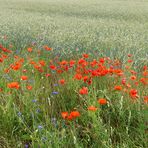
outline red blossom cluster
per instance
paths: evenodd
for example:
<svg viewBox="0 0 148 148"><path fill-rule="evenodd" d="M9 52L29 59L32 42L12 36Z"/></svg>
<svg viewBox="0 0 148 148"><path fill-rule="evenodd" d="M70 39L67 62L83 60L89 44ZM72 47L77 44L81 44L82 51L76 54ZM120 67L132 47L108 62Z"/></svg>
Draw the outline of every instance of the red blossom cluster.
<svg viewBox="0 0 148 148"><path fill-rule="evenodd" d="M30 55L36 53L41 56L41 51L35 51L34 48L33 47L29 47L26 49L29 54L28 58L22 58L15 54L10 50L4 47L0 43L0 63L4 68L5 66L4 73L7 74L20 71L21 76L19 76L18 81L13 80L7 84L8 89L13 89L20 90L22 83L25 83L26 89L32 91L33 87L30 83L29 85L30 76L28 76L28 72L32 70L32 72L38 72L39 74L47 79L52 79L55 74L58 79L58 83L63 86L68 85L68 79L66 79L69 74L73 69L72 77L71 81L75 82L76 81L81 83L81 87L76 90L80 97L87 97L90 93L89 88L100 78L104 78L107 80L112 79L111 87L109 84L106 89L109 91L112 91L112 93L120 93L125 96L131 98L131 100L136 100L139 98L144 98L143 102L147 104L148 102L148 97L144 94L140 94L138 87L142 86L143 87L147 87L148 83L148 69L146 65L143 66L142 72L139 73L132 69L131 63L133 62L132 55L128 53L128 59L124 66L121 61L117 59L112 61L110 57L101 57L97 59L91 59L89 54L83 53L79 59L61 60L55 60L57 61L52 60L46 61L41 58L36 60ZM63 119L72 120L80 116L80 112L76 111L69 112L71 113L65 112L61 113ZM110 101L104 98L99 98L98 103L103 106L108 104ZM94 105L88 105L88 111L96 111L99 109ZM54 50L46 45L43 48L45 52L50 52ZM24 68L26 64L29 65L29 69ZM0 88L0 92L4 92L4 88ZM9 64L5 65L5 60L7 60ZM62 74L67 76L63 79ZM10 57L13 62L10 63Z"/></svg>

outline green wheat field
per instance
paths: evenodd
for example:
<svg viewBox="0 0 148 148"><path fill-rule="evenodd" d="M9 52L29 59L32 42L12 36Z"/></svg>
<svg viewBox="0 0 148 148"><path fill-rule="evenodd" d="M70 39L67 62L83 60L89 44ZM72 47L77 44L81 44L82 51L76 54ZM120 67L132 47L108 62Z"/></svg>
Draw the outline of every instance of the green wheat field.
<svg viewBox="0 0 148 148"><path fill-rule="evenodd" d="M101 148L148 148L148 0L0 0L0 148Z"/></svg>

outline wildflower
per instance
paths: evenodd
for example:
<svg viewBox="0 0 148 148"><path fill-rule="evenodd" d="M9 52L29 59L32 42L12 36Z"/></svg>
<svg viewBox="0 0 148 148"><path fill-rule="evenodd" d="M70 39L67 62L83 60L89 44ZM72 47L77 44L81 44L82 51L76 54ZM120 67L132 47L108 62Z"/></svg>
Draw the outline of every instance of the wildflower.
<svg viewBox="0 0 148 148"><path fill-rule="evenodd" d="M133 99L138 97L137 93L139 92L135 89L131 89L129 93L130 93L130 95Z"/></svg>
<svg viewBox="0 0 148 148"><path fill-rule="evenodd" d="M82 58L78 60L78 64L82 64L86 62L83 58Z"/></svg>
<svg viewBox="0 0 148 148"><path fill-rule="evenodd" d="M129 78L132 80L136 80L136 76L134 75L133 75Z"/></svg>
<svg viewBox="0 0 148 148"><path fill-rule="evenodd" d="M118 85L120 86L116 86L115 85L114 90L118 90L118 91L122 90L122 86Z"/></svg>
<svg viewBox="0 0 148 148"><path fill-rule="evenodd" d="M71 120L70 121L73 119L72 115L68 115L67 120Z"/></svg>
<svg viewBox="0 0 148 148"><path fill-rule="evenodd" d="M7 85L9 87L7 88L12 88L19 89L20 87L20 86L18 82L12 82Z"/></svg>
<svg viewBox="0 0 148 148"><path fill-rule="evenodd" d="M2 90L4 89L0 88L0 92L4 91Z"/></svg>
<svg viewBox="0 0 148 148"><path fill-rule="evenodd" d="M2 57L1 59L0 57L0 63L4 62L3 61Z"/></svg>
<svg viewBox="0 0 148 148"><path fill-rule="evenodd" d="M148 104L148 96L144 96L144 103L147 104Z"/></svg>
<svg viewBox="0 0 148 148"><path fill-rule="evenodd" d="M81 80L82 79L82 75L80 74L75 74L74 79Z"/></svg>
<svg viewBox="0 0 148 148"><path fill-rule="evenodd" d="M125 68L128 70L130 70L131 67L127 65L125 65Z"/></svg>
<svg viewBox="0 0 148 148"><path fill-rule="evenodd" d="M48 73L44 75L46 76L47 77L51 76L52 75Z"/></svg>
<svg viewBox="0 0 148 148"><path fill-rule="evenodd" d="M88 109L90 111L96 111L97 109L97 107L93 106L89 106Z"/></svg>
<svg viewBox="0 0 148 148"><path fill-rule="evenodd" d="M48 51L52 50L52 48L51 48L46 45L43 47L43 48Z"/></svg>
<svg viewBox="0 0 148 148"><path fill-rule="evenodd" d="M132 54L128 54L128 57L132 57Z"/></svg>
<svg viewBox="0 0 148 148"><path fill-rule="evenodd" d="M144 72L145 71L147 70L147 66L145 64L143 67Z"/></svg>
<svg viewBox="0 0 148 148"><path fill-rule="evenodd" d="M144 71L143 74L143 76L146 76L144 77L148 76L148 71Z"/></svg>
<svg viewBox="0 0 148 148"><path fill-rule="evenodd" d="M87 85L91 85L92 83L92 79L90 78L87 83L89 84Z"/></svg>
<svg viewBox="0 0 148 148"><path fill-rule="evenodd" d="M43 129L43 126L39 125L38 128L39 129Z"/></svg>
<svg viewBox="0 0 148 148"><path fill-rule="evenodd" d="M65 81L66 80L63 79L59 80L59 82L62 86L63 85L65 84Z"/></svg>
<svg viewBox="0 0 148 148"><path fill-rule="evenodd" d="M66 119L68 116L68 112L62 112L61 115L63 119Z"/></svg>
<svg viewBox="0 0 148 148"><path fill-rule="evenodd" d="M38 101L34 99L34 100L31 101L34 103L36 103Z"/></svg>
<svg viewBox="0 0 148 148"><path fill-rule="evenodd" d="M72 67L75 63L75 61L74 60L70 60L69 65L70 63L70 67Z"/></svg>
<svg viewBox="0 0 148 148"><path fill-rule="evenodd" d="M21 63L16 63L16 64L11 66L12 69L16 71L20 69L22 65Z"/></svg>
<svg viewBox="0 0 148 148"><path fill-rule="evenodd" d="M57 95L59 93L55 91L53 92L52 93L52 94Z"/></svg>
<svg viewBox="0 0 148 148"><path fill-rule="evenodd" d="M24 73L26 73L28 71L25 69L21 71Z"/></svg>
<svg viewBox="0 0 148 148"><path fill-rule="evenodd" d="M35 46L37 44L36 41L32 41L31 45L32 43L32 46Z"/></svg>
<svg viewBox="0 0 148 148"><path fill-rule="evenodd" d="M88 76L84 76L83 79L84 83L85 82L90 78Z"/></svg>
<svg viewBox="0 0 148 148"><path fill-rule="evenodd" d="M46 64L44 60L40 60L39 63L41 66L45 66Z"/></svg>
<svg viewBox="0 0 148 148"><path fill-rule="evenodd" d="M126 78L123 78L121 81L121 82L124 86L126 83Z"/></svg>
<svg viewBox="0 0 148 148"><path fill-rule="evenodd" d="M80 113L77 111L72 111L69 116L72 116L72 118L76 118L80 116Z"/></svg>
<svg viewBox="0 0 148 148"><path fill-rule="evenodd" d="M145 85L147 85L148 83L148 78L141 78L140 81L142 83Z"/></svg>
<svg viewBox="0 0 148 148"><path fill-rule="evenodd" d="M61 69L56 70L57 73L60 74L63 72Z"/></svg>
<svg viewBox="0 0 148 148"><path fill-rule="evenodd" d="M99 59L100 63L104 64L105 60L104 58L101 58Z"/></svg>
<svg viewBox="0 0 148 148"><path fill-rule="evenodd" d="M56 70L56 66L52 65L48 66L51 68L49 69Z"/></svg>
<svg viewBox="0 0 148 148"><path fill-rule="evenodd" d="M28 52L32 52L32 48L28 48L28 50L27 48Z"/></svg>
<svg viewBox="0 0 148 148"><path fill-rule="evenodd" d="M103 98L99 98L101 99L98 99L98 103L101 105L106 105L107 104L107 100Z"/></svg>
<svg viewBox="0 0 148 148"><path fill-rule="evenodd" d="M20 117L22 114L23 113L19 112L16 114Z"/></svg>
<svg viewBox="0 0 148 148"><path fill-rule="evenodd" d="M27 144L25 144L25 148L29 148L29 145Z"/></svg>
<svg viewBox="0 0 148 148"><path fill-rule="evenodd" d="M61 66L69 64L68 63L68 62L64 60L59 63Z"/></svg>
<svg viewBox="0 0 148 148"><path fill-rule="evenodd" d="M15 54L14 58L17 59L20 57L16 55Z"/></svg>
<svg viewBox="0 0 148 148"><path fill-rule="evenodd" d="M138 86L139 84L139 82L137 80L134 84Z"/></svg>
<svg viewBox="0 0 148 148"><path fill-rule="evenodd" d="M138 73L136 71L132 70L130 70L131 74L136 75Z"/></svg>
<svg viewBox="0 0 148 148"><path fill-rule="evenodd" d="M95 67L97 64L98 63L96 59L95 59L90 63L91 67Z"/></svg>
<svg viewBox="0 0 148 148"><path fill-rule="evenodd" d="M128 88L131 88L131 84L127 83L129 84L126 84L127 89Z"/></svg>
<svg viewBox="0 0 148 148"><path fill-rule="evenodd" d="M40 109L36 109L36 113L40 113L42 111Z"/></svg>
<svg viewBox="0 0 148 148"><path fill-rule="evenodd" d="M84 59L85 58L88 58L90 56L87 54L83 54Z"/></svg>
<svg viewBox="0 0 148 148"><path fill-rule="evenodd" d="M32 90L32 86L31 85L27 85L26 87L28 90Z"/></svg>
<svg viewBox="0 0 148 148"><path fill-rule="evenodd" d="M21 80L25 80L23 81L28 80L28 77L26 76L21 76Z"/></svg>
<svg viewBox="0 0 148 148"><path fill-rule="evenodd" d="M116 69L115 68L114 73L119 76L123 76L123 71L120 69Z"/></svg>
<svg viewBox="0 0 148 148"><path fill-rule="evenodd" d="M58 84L53 84L54 86L58 86Z"/></svg>
<svg viewBox="0 0 148 148"><path fill-rule="evenodd" d="M134 61L131 59L130 59L126 62L131 63Z"/></svg>
<svg viewBox="0 0 148 148"><path fill-rule="evenodd" d="M83 88L79 90L79 94L84 95L86 94L87 96L88 92L88 88L87 87L83 87Z"/></svg>

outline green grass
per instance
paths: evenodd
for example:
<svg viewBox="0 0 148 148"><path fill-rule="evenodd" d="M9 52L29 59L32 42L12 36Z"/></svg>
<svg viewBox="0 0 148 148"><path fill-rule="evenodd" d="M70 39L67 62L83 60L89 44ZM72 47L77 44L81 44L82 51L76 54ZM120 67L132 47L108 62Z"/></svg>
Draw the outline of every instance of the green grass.
<svg viewBox="0 0 148 148"><path fill-rule="evenodd" d="M102 49L110 49L115 51L114 54L122 52L124 54L130 51L132 51L137 57L145 55L145 51L147 51L148 25L148 1L144 0L141 1L137 0L98 0L69 0L71 1L63 0L25 0L0 0L0 18L1 16L0 29L1 27L0 34L3 35L7 35L9 39L18 49L22 49L33 41L36 41L39 45L43 44L47 44L55 48L59 49L63 48L66 49L68 48L73 49L77 48L84 49L95 49L93 48Z"/></svg>
<svg viewBox="0 0 148 148"><path fill-rule="evenodd" d="M37 148L40 146L42 148L67 148L71 147L78 148L148 148L147 120L148 118L148 104L144 103L144 97L148 95L148 87L141 82L141 78L147 78L143 74L143 65L148 66L148 9L148 0L41 0L0 0L0 42L4 47L9 48L13 51L11 54L5 53L0 50L0 89L4 90L0 93L0 147L21 148L26 144L30 147ZM119 77L115 74L111 75L110 73L104 76L97 76L92 78L92 84L89 85L81 80L73 80L78 64L75 64L73 68L61 74L52 71L49 67L52 60L54 65L59 66L59 62L66 59L69 63L70 59L78 61L81 58L83 53L88 53L90 57L85 60L89 63L95 58L98 63L100 58L108 56L114 62L118 60L121 63L117 66L113 66L114 69L122 69L124 76ZM16 61L15 54L24 59L21 70L15 71L12 68L8 74L3 71ZM66 111L70 112L77 109L80 113L80 117L72 121L63 120L60 113ZM43 60L47 63L42 74L30 64L28 58L32 58L36 62ZM14 81L18 81L21 87L17 90L8 88L7 84ZM130 89L136 89L139 97L133 101L129 94ZM80 95L79 90L84 86L88 87L88 95ZM108 103L102 106L97 103L98 98L106 98ZM88 111L87 108L92 105L96 106L98 110L95 112ZM131 84L131 88L120 83L125 76L127 80L127 84ZM44 51L43 44L53 48L53 51ZM122 91L115 91L113 87L117 85L122 85ZM21 75L27 75L29 79L25 82L20 80ZM104 65L109 69L112 64L107 60ZM60 79L65 79L66 84L62 85L58 84ZM26 85L30 85L34 88L29 92L26 88ZM27 52L27 47L32 47L34 52L30 53ZM8 55L8 58L1 62L3 54ZM96 69L97 67L92 68L89 64L85 69ZM137 76L136 80L129 79L133 75ZM60 93L56 95L52 94L53 90ZM130 70L134 70L138 74L132 74ZM51 73L50 77L46 78L45 74ZM39 49L41 51L41 55L36 54ZM128 59L133 59L132 63L127 62ZM80 73L84 76L86 75L90 76L91 72L88 74ZM132 66L129 71L126 66ZM127 57L128 54L132 54L131 58ZM134 81L138 82L137 86ZM22 72L26 69L26 73Z"/></svg>

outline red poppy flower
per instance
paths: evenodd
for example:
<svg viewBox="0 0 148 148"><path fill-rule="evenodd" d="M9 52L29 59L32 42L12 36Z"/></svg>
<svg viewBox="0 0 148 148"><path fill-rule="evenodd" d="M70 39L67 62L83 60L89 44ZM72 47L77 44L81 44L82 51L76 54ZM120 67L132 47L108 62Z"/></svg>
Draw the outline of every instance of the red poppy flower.
<svg viewBox="0 0 148 148"><path fill-rule="evenodd" d="M27 48L28 52L32 52L32 48L28 48L28 50Z"/></svg>
<svg viewBox="0 0 148 148"><path fill-rule="evenodd" d="M88 58L90 56L87 54L83 54L84 59L85 58Z"/></svg>
<svg viewBox="0 0 148 148"><path fill-rule="evenodd" d="M68 62L64 60L59 63L61 65L67 65L68 63Z"/></svg>
<svg viewBox="0 0 148 148"><path fill-rule="evenodd" d="M66 119L68 116L68 112L62 112L61 115L63 119Z"/></svg>
<svg viewBox="0 0 148 148"><path fill-rule="evenodd" d="M122 86L115 86L114 89L119 91L122 90Z"/></svg>
<svg viewBox="0 0 148 148"><path fill-rule="evenodd" d="M87 87L83 87L83 88L79 90L79 94L83 95L87 95L88 93L88 88Z"/></svg>
<svg viewBox="0 0 148 148"><path fill-rule="evenodd" d="M80 116L80 113L77 111L73 111L70 113L70 117L71 116L74 118L76 118Z"/></svg>
<svg viewBox="0 0 148 148"><path fill-rule="evenodd" d="M4 62L3 61L3 58L0 58L0 63Z"/></svg>
<svg viewBox="0 0 148 148"><path fill-rule="evenodd" d="M97 109L97 107L93 106L89 106L88 109L90 111L96 111Z"/></svg>
<svg viewBox="0 0 148 148"><path fill-rule="evenodd" d="M26 76L21 76L21 80L28 80L28 77Z"/></svg>
<svg viewBox="0 0 148 148"><path fill-rule="evenodd" d="M52 48L51 48L46 45L43 47L43 48L48 51L52 50Z"/></svg>
<svg viewBox="0 0 148 148"><path fill-rule="evenodd" d="M70 63L70 67L72 67L75 63L75 61L74 60L70 60L69 65Z"/></svg>
<svg viewBox="0 0 148 148"><path fill-rule="evenodd" d="M22 65L21 63L16 63L16 64L11 66L12 69L16 71L20 69Z"/></svg>
<svg viewBox="0 0 148 148"><path fill-rule="evenodd" d="M30 85L29 85L25 87L29 90L32 90L33 87Z"/></svg>
<svg viewBox="0 0 148 148"><path fill-rule="evenodd" d="M81 80L82 79L82 75L80 74L75 74L74 79Z"/></svg>
<svg viewBox="0 0 148 148"><path fill-rule="evenodd" d="M46 64L44 60L40 60L39 63L41 66L45 66L45 64Z"/></svg>
<svg viewBox="0 0 148 148"><path fill-rule="evenodd" d="M121 82L124 86L126 83L126 78L123 78L121 81Z"/></svg>
<svg viewBox="0 0 148 148"><path fill-rule="evenodd" d="M20 87L20 86L18 82L12 82L7 85L9 87L7 88L12 88L19 89Z"/></svg>
<svg viewBox="0 0 148 148"><path fill-rule="evenodd" d="M140 81L142 83L145 85L147 85L148 83L148 78L141 78Z"/></svg>
<svg viewBox="0 0 148 148"><path fill-rule="evenodd" d="M147 104L148 104L148 96L144 96L144 103Z"/></svg>
<svg viewBox="0 0 148 148"><path fill-rule="evenodd" d="M132 54L128 54L128 57L132 57Z"/></svg>
<svg viewBox="0 0 148 148"><path fill-rule="evenodd" d="M52 65L48 66L51 68L49 69L56 70L56 66Z"/></svg>
<svg viewBox="0 0 148 148"><path fill-rule="evenodd" d="M134 75L133 75L129 78L132 80L136 80L136 76Z"/></svg>
<svg viewBox="0 0 148 148"><path fill-rule="evenodd" d="M0 92L4 91L2 90L4 89L0 88Z"/></svg>
<svg viewBox="0 0 148 148"><path fill-rule="evenodd" d="M59 82L62 86L63 85L65 84L65 81L66 80L63 79L59 80Z"/></svg>
<svg viewBox="0 0 148 148"><path fill-rule="evenodd" d="M126 62L131 63L134 61L131 59L130 59Z"/></svg>
<svg viewBox="0 0 148 148"><path fill-rule="evenodd" d="M137 93L139 92L135 89L131 89L130 91L130 95L133 99L138 97Z"/></svg>
<svg viewBox="0 0 148 148"><path fill-rule="evenodd" d="M107 100L103 98L99 98L101 99L98 99L98 103L101 105L106 105L107 104Z"/></svg>
<svg viewBox="0 0 148 148"><path fill-rule="evenodd" d="M101 58L99 59L100 63L104 64L105 60L104 58Z"/></svg>
<svg viewBox="0 0 148 148"><path fill-rule="evenodd" d="M84 76L83 79L84 83L85 82L89 80L89 77L88 76Z"/></svg>
<svg viewBox="0 0 148 148"><path fill-rule="evenodd" d="M47 77L50 77L52 75L48 73L44 75Z"/></svg>
<svg viewBox="0 0 148 148"><path fill-rule="evenodd" d="M95 67L97 64L98 63L96 59L95 59L90 63L91 67Z"/></svg>
<svg viewBox="0 0 148 148"><path fill-rule="evenodd" d="M146 76L144 77L148 76L148 71L144 71L143 74L143 76Z"/></svg>

